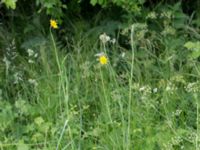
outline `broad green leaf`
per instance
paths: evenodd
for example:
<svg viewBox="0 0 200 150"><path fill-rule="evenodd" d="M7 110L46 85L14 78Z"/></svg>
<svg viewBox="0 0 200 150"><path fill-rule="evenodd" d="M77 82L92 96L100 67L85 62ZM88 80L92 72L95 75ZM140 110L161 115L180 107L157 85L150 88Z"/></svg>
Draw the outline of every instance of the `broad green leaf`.
<svg viewBox="0 0 200 150"><path fill-rule="evenodd" d="M16 4L17 0L4 0L1 2L6 3L4 4L8 7L7 8L15 9L16 8Z"/></svg>
<svg viewBox="0 0 200 150"><path fill-rule="evenodd" d="M190 41L186 43L185 42L184 47L186 47L188 49L192 49L194 47L194 43Z"/></svg>
<svg viewBox="0 0 200 150"><path fill-rule="evenodd" d="M192 51L192 52L189 56L191 57L189 58L195 59L199 57L200 55L200 50L196 51Z"/></svg>
<svg viewBox="0 0 200 150"><path fill-rule="evenodd" d="M189 56L191 59L195 59L199 57L200 55L200 42L194 42L188 41L190 42L185 43L184 47L185 47L190 50L192 50Z"/></svg>

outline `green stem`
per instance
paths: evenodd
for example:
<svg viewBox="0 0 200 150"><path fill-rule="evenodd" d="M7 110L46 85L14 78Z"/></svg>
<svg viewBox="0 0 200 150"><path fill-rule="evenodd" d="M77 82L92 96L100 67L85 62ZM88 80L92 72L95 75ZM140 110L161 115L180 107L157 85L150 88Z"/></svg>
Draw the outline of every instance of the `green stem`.
<svg viewBox="0 0 200 150"><path fill-rule="evenodd" d="M133 37L134 31L134 27L132 24L131 31L131 38L130 36L131 40L131 44L132 56L131 66L131 70L129 82L129 93L128 108L128 121L127 136L128 136L127 139L127 148L125 149L130 150L130 132L131 116L131 108L132 92L132 87L131 89L132 85L133 77L133 73L134 57L134 46Z"/></svg>
<svg viewBox="0 0 200 150"><path fill-rule="evenodd" d="M56 61L59 71L59 75L61 75L61 68L58 56L56 44L51 30L50 28L50 33L53 44L55 56L56 57Z"/></svg>
<svg viewBox="0 0 200 150"><path fill-rule="evenodd" d="M112 124L112 119L109 107L108 99L106 93L105 86L103 78L103 75L100 67L100 73L101 77L102 85L104 96L106 103L106 107L110 121Z"/></svg>
<svg viewBox="0 0 200 150"><path fill-rule="evenodd" d="M198 145L199 139L198 135L199 133L199 126L198 128L199 124L199 107L198 96L196 92L194 95L194 97L196 100L196 106L197 104L196 113L197 113L196 118L196 127L197 125L196 133L197 131L196 136L196 150L199 150L199 143ZM200 72L196 64L194 63L195 68L198 74L199 76L200 74Z"/></svg>
<svg viewBox="0 0 200 150"><path fill-rule="evenodd" d="M63 127L60 137L57 144L56 149L57 150L59 149L60 143L64 134L64 132L68 123L68 120L66 120Z"/></svg>
<svg viewBox="0 0 200 150"><path fill-rule="evenodd" d="M199 111L199 106L198 101L197 94L195 94L196 104L197 106L196 111L197 115L196 120L197 129L196 138L196 150L199 150L198 141L199 127L198 128L199 124L199 113L198 109Z"/></svg>

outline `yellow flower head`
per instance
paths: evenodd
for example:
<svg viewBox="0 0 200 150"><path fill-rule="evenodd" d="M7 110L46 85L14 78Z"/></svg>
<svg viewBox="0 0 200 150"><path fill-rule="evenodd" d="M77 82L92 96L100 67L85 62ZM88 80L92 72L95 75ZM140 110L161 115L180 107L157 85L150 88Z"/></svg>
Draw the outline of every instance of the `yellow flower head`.
<svg viewBox="0 0 200 150"><path fill-rule="evenodd" d="M58 29L58 26L56 20L51 19L50 22L50 26L55 29Z"/></svg>
<svg viewBox="0 0 200 150"><path fill-rule="evenodd" d="M101 55L99 58L99 60L100 64L105 65L108 63L108 59L105 55Z"/></svg>

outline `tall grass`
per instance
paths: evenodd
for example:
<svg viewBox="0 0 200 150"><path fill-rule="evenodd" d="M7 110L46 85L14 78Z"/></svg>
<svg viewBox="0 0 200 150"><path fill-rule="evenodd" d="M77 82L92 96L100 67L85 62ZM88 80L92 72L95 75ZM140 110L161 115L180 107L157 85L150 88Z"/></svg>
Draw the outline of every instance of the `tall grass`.
<svg viewBox="0 0 200 150"><path fill-rule="evenodd" d="M130 39L131 49L123 49L125 56L120 53L121 47L117 42L115 45L109 44L102 45L98 38L80 37L73 40L64 48L59 45L59 39L54 36L54 31L50 31L50 37L46 44L42 45L32 50L39 55L33 63L27 63L31 58L27 53L25 57L16 56L15 60L20 64L13 64L17 66L17 71L23 72L21 76L22 80L15 84L7 83L3 91L6 98L1 100L0 104L1 108L0 147L2 150L7 149L45 149L52 150L56 149L69 150L86 149L119 150L124 149L128 150L135 149L151 150L156 149L186 149L188 150L199 149L199 74L197 65L197 72L190 72L186 70L175 71L173 65L177 62L171 54L168 46L161 56L156 54L154 45L148 45L142 49L138 49L134 30L134 26L131 27ZM106 65L100 65L95 55L100 52L105 52L110 62ZM5 80L10 80L13 76L11 69L4 76ZM165 44L165 39L158 39ZM192 76L196 76L195 80L191 80ZM188 63L184 67L189 68ZM145 57L140 57L143 53ZM180 68L182 64L178 64Z"/></svg>

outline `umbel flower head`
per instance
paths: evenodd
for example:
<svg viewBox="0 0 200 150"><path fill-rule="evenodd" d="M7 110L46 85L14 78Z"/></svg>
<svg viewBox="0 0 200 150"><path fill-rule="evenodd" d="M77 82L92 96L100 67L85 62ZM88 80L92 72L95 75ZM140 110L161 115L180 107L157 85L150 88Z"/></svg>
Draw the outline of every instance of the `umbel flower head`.
<svg viewBox="0 0 200 150"><path fill-rule="evenodd" d="M105 33L101 34L99 37L100 41L104 44L108 42L109 40L110 42L110 37Z"/></svg>
<svg viewBox="0 0 200 150"><path fill-rule="evenodd" d="M50 26L55 29L58 29L58 26L56 20L51 19L50 22Z"/></svg>

